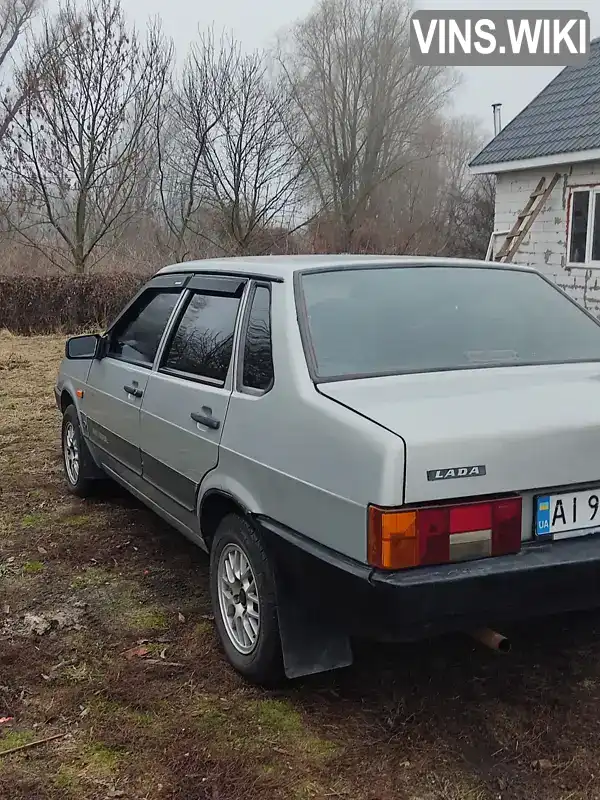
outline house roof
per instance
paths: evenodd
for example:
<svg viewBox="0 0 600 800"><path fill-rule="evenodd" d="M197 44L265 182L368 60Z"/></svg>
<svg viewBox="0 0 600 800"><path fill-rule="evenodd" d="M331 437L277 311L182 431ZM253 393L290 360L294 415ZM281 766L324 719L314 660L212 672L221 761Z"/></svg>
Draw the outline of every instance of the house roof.
<svg viewBox="0 0 600 800"><path fill-rule="evenodd" d="M564 154L580 153L600 149L600 38L591 41L589 58L584 64L566 67L469 163L471 167L483 167L534 159L540 163L560 163L555 157ZM588 160L581 157L575 160Z"/></svg>

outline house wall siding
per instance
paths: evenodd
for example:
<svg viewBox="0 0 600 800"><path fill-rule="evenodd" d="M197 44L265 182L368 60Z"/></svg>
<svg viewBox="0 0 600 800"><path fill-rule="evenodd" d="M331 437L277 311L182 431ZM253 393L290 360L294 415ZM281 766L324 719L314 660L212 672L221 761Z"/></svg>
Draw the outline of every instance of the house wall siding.
<svg viewBox="0 0 600 800"><path fill-rule="evenodd" d="M569 195L573 188L579 186L600 186L600 161L557 167L552 167L497 174L495 213L495 231L508 230L515 224L517 217L523 210L541 177L545 176L549 180L555 172L559 172L561 177L513 258L514 263L535 267L544 273L594 314L600 316L600 270L567 266L567 232ZM496 250L501 246L504 237L497 237Z"/></svg>

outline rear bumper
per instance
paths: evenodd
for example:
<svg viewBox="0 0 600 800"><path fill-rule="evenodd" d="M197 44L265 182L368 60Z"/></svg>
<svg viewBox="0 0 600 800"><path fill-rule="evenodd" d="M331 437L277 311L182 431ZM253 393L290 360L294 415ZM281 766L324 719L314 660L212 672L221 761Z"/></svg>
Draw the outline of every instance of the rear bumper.
<svg viewBox="0 0 600 800"><path fill-rule="evenodd" d="M519 554L437 567L420 568L403 572L385 573L344 558L295 535L268 522L265 526L280 575L301 603L308 600L312 612L321 619L325 616L348 633L383 640L399 641L417 639L434 634L600 606L600 536L595 535L553 543L525 545Z"/></svg>
<svg viewBox="0 0 600 800"><path fill-rule="evenodd" d="M581 539L536 545L526 545L518 555L484 559L456 566L429 569L419 576L417 569L410 574L376 574L372 576L373 589L377 597L375 612L382 615L383 630L394 630L394 617L409 609L410 627L431 632L464 629L475 626L585 609L600 606L600 537L589 536Z"/></svg>

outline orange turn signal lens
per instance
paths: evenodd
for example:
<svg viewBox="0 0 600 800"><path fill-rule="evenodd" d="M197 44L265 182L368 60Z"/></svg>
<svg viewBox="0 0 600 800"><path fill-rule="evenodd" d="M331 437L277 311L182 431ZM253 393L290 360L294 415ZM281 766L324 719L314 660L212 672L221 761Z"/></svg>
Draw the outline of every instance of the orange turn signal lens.
<svg viewBox="0 0 600 800"><path fill-rule="evenodd" d="M369 506L368 513L368 555L369 563L373 566L385 569L397 569L416 566L419 564L419 550L417 532L417 513L413 511L398 511L388 510L374 506Z"/></svg>

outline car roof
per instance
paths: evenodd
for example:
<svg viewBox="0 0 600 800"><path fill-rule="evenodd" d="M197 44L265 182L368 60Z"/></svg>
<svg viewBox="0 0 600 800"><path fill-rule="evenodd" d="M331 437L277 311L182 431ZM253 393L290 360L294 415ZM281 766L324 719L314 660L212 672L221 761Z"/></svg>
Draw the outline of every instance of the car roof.
<svg viewBox="0 0 600 800"><path fill-rule="evenodd" d="M323 255L288 255L266 256L231 257L195 260L173 264L163 267L157 274L197 272L225 272L281 280L299 271L317 269L358 267L363 268L374 268L378 266L418 266L422 267L451 266L524 269L529 270L530 268L484 260L415 256L347 254Z"/></svg>

